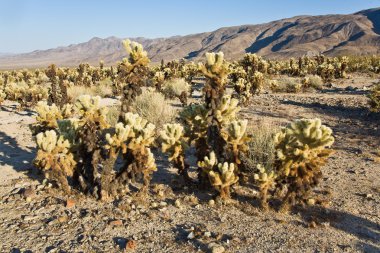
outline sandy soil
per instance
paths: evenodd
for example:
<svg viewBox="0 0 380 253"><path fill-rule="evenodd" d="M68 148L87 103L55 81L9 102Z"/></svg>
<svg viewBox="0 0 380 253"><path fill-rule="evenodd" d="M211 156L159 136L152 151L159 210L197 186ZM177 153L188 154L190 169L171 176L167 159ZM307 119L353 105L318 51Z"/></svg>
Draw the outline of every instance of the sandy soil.
<svg viewBox="0 0 380 253"><path fill-rule="evenodd" d="M193 187L181 189L175 187L170 183L178 177L162 156L157 158L159 170L154 176L153 183L156 194L152 193L149 199L127 197L112 203L104 203L80 196L72 196L75 206L67 205L67 198L55 190L43 185L41 177L33 167L31 163L35 153L35 145L28 127L33 121L33 111L17 111L14 104L7 102L3 105L0 116L0 252L210 252L380 252L380 163L375 162L375 150L380 147L379 115L368 114L365 86L370 86L374 80L363 77L356 77L351 80L340 81L331 88L318 93L290 94L263 94L254 98L252 105L242 110L242 114L255 122L264 119L283 124L295 119L304 117L311 118L318 117L333 129L336 140L334 147L336 151L324 169L324 181L317 190L327 202L326 207L295 208L289 215L273 211L263 212L257 207L256 190L238 185L233 194L235 201L229 205L210 205L209 200L213 197L212 193Z"/></svg>

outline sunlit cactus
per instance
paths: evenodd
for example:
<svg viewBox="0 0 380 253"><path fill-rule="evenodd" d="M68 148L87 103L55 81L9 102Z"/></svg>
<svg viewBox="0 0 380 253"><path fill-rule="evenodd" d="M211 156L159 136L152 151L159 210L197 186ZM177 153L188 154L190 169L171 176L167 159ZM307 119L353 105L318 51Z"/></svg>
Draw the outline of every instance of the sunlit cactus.
<svg viewBox="0 0 380 253"><path fill-rule="evenodd" d="M100 104L100 100L101 98L99 96L93 97L89 95L80 95L74 104L74 109L80 116L81 120L80 124L84 124L90 121L95 123L99 125L100 129L103 129L108 127L107 118L106 120L107 116L108 109L105 107L101 107Z"/></svg>
<svg viewBox="0 0 380 253"><path fill-rule="evenodd" d="M57 136L56 131L52 130L51 130L37 134L36 139L38 149L36 157L34 161L35 166L44 171L47 178L56 181L62 188L66 193L70 193L70 188L66 177L73 175L76 163L73 155L70 151L70 143L61 136Z"/></svg>
<svg viewBox="0 0 380 253"><path fill-rule="evenodd" d="M246 152L248 148L247 143L250 139L247 135L246 131L248 122L247 120L234 120L223 130L222 135L228 146L230 150L232 150L233 157L234 161L235 164L239 164L241 163L240 158L241 153L242 153Z"/></svg>
<svg viewBox="0 0 380 253"><path fill-rule="evenodd" d="M212 186L214 186L220 193L220 197L223 199L229 199L230 197L230 186L236 183L239 179L239 178L236 174L235 168L235 164L233 163L229 163L225 162L223 164L221 163L220 162L217 166L217 170L213 170L209 171L208 175Z"/></svg>
<svg viewBox="0 0 380 253"><path fill-rule="evenodd" d="M131 106L135 98L142 93L141 87L144 85L149 73L148 65L150 61L147 55L147 52L143 49L142 45L136 42L132 42L128 40L124 40L123 43L125 49L129 55L128 58L124 58L122 62L118 65L117 76L117 80L116 84L120 84L123 85L122 91L123 95L121 110L120 119L124 113L131 111Z"/></svg>
<svg viewBox="0 0 380 253"><path fill-rule="evenodd" d="M322 124L320 119L304 119L293 122L276 135L274 140L276 149L278 162L275 173L278 175L278 181L284 183L288 186L288 192L284 200L284 204L293 204L297 201L303 201L311 189L318 184L322 176L321 167L325 164L327 159L332 152L329 148L334 142L334 137L332 137L332 130Z"/></svg>
<svg viewBox="0 0 380 253"><path fill-rule="evenodd" d="M254 174L254 177L255 183L259 185L260 193L261 206L265 209L268 209L269 205L268 204L268 191L274 188L276 184L275 180L277 176L273 170L269 171L263 166L259 163L257 166L257 173Z"/></svg>
<svg viewBox="0 0 380 253"><path fill-rule="evenodd" d="M189 165L185 161L185 151L187 147L186 141L184 135L184 128L179 124L164 124L164 129L159 133L162 140L161 148L162 146L162 152L168 153L169 157L169 161L173 163L174 167L178 169L180 174L181 174L188 178L187 170Z"/></svg>
<svg viewBox="0 0 380 253"><path fill-rule="evenodd" d="M370 110L374 112L379 112L380 110L380 83L376 83L372 88L368 96L369 100Z"/></svg>
<svg viewBox="0 0 380 253"><path fill-rule="evenodd" d="M226 80L229 73L229 69L228 65L225 61L224 58L224 54L221 52L217 53L206 53L206 58L207 60L205 64L200 63L199 65L199 69L205 76L211 80L213 81L211 82L216 84L212 86L220 85L218 86L224 86Z"/></svg>
<svg viewBox="0 0 380 253"><path fill-rule="evenodd" d="M53 103L50 107L45 101L41 101L36 105L35 109L37 113L36 120L36 124L33 125L32 129L35 134L39 132L43 132L43 131L55 129L59 126L57 121L63 118L62 114L58 107L54 104Z"/></svg>

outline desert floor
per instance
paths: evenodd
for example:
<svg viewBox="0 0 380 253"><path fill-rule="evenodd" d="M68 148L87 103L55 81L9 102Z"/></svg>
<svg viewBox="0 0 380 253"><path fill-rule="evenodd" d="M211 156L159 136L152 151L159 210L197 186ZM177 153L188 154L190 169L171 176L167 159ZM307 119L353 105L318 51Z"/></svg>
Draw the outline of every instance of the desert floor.
<svg viewBox="0 0 380 253"><path fill-rule="evenodd" d="M0 252L198 252L315 252L380 252L380 163L376 162L375 153L380 146L380 115L369 113L365 92L376 79L361 75L345 80L337 80L333 86L322 91L297 94L262 94L254 97L250 106L242 109L241 114L251 119L253 124L264 120L281 125L299 118L319 118L333 130L336 141L334 145L335 153L323 169L324 177L322 184L316 190L325 201L325 206L298 207L286 214L271 210L264 212L257 205L257 190L244 186L235 187L231 205L208 204L214 193L194 187L174 187L179 180L175 170L171 169L165 157L156 157L160 169L154 174L152 191L149 196L126 197L121 200L110 203L100 202L80 195L70 196L75 205L67 206L67 197L56 190L43 185L41 176L32 165L36 150L28 125L33 122L34 111L18 111L15 104L7 101L1 106L0 115Z"/></svg>

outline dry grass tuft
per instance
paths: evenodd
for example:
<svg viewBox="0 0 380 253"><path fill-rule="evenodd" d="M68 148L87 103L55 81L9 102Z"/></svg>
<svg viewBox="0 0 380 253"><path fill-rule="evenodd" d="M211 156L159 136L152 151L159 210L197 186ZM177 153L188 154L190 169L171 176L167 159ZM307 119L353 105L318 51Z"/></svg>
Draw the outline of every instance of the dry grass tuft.
<svg viewBox="0 0 380 253"><path fill-rule="evenodd" d="M151 89L144 89L142 94L137 97L136 98L133 105L133 110L151 123L155 124L157 131L161 130L164 124L169 123L174 121L176 116L176 111L170 104L168 100L166 100L163 94Z"/></svg>
<svg viewBox="0 0 380 253"><path fill-rule="evenodd" d="M163 92L167 97L172 98L178 97L184 92L186 92L188 94L190 91L190 85L183 79L175 79L167 81L163 85Z"/></svg>
<svg viewBox="0 0 380 253"><path fill-rule="evenodd" d="M248 172L252 172L256 170L256 166L259 164L263 165L267 170L272 170L274 165L275 159L275 150L273 138L274 134L280 130L280 126L272 121L267 120L263 120L255 124L251 122L248 132L253 137L248 144L249 148L247 154L242 157L242 161L245 168Z"/></svg>
<svg viewBox="0 0 380 253"><path fill-rule="evenodd" d="M106 83L101 83L89 87L85 86L80 86L74 85L68 88L68 96L70 100L72 102L76 100L78 96L85 95L98 96L103 97L112 96L112 90L111 86Z"/></svg>

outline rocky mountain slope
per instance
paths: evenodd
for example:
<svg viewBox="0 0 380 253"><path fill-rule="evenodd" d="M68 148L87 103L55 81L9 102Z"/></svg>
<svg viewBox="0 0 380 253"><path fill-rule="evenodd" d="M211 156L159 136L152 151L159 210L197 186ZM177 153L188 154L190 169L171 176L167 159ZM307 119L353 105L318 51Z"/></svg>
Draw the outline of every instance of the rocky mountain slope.
<svg viewBox="0 0 380 253"><path fill-rule="evenodd" d="M257 25L245 25L221 28L215 31L189 35L155 39L137 38L132 39L143 44L153 62L183 58L191 60L196 60L202 57L207 51L223 51L228 59L235 59L247 52L255 53L270 58L283 58L300 56L306 54L313 54L322 53L333 56L338 55L380 54L380 7L346 15L299 16ZM81 62L88 62L96 65L100 60L104 60L106 64L113 64L126 56L121 43L121 38L111 37L104 39L94 37L88 42L46 50L40 50L29 53L6 56L0 56L0 69L8 69L26 67L40 67L55 63L61 66L74 66Z"/></svg>

